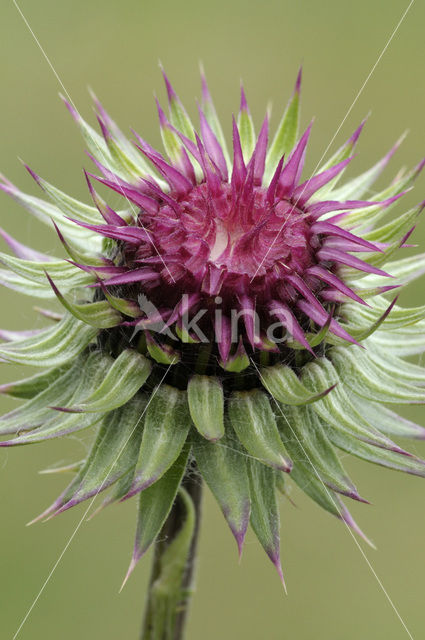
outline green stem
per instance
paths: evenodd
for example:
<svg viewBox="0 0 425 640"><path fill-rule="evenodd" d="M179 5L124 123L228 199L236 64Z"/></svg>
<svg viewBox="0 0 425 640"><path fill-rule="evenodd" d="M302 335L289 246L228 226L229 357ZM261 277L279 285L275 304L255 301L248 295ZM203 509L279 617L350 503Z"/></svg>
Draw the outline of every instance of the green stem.
<svg viewBox="0 0 425 640"><path fill-rule="evenodd" d="M174 505L159 535L154 557L141 636L140 640L183 640L188 609L194 588L193 583L200 517L202 491L201 478L193 468L187 472Z"/></svg>

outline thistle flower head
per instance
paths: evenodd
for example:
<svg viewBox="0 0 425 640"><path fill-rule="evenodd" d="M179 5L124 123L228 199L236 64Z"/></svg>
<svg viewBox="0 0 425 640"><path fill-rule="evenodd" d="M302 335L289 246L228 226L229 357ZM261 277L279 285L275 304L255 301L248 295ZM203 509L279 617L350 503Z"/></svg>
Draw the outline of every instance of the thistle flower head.
<svg viewBox="0 0 425 640"><path fill-rule="evenodd" d="M311 126L298 138L300 78L276 132L270 139L267 115L257 136L243 89L238 119L233 119L231 153L228 149L204 77L198 131L165 76L170 115L157 103L164 153L158 151L137 134L131 144L95 98L101 135L95 132L68 101L67 106L82 132L98 175L85 173L93 205L83 204L63 193L29 169L50 202L25 194L5 179L0 187L43 222L53 223L69 258L58 260L36 252L1 232L16 257L0 253L2 284L25 294L57 298L64 309L63 317L43 311L55 324L42 332L2 332L1 359L41 367L40 375L3 386L1 391L26 401L0 419L0 435L14 435L0 444L7 446L37 442L94 427L98 431L88 459L75 467L76 478L41 517L50 517L108 488L105 504L139 494L139 519L132 567L155 539L173 503L187 465L194 463L217 499L241 550L249 521L267 553L280 571L278 521L275 491L291 478L316 502L361 534L339 496L363 501L342 466L338 450L409 473L425 476L425 464L393 443L392 436L424 437L425 429L396 415L386 404L425 401L423 370L402 357L424 351L425 308L401 309L387 294L425 271L425 256L391 259L406 243L422 205L385 223L383 217L411 185L425 163L397 177L388 188L370 198L363 199L399 145L366 173L339 186L364 124L312 177L301 177ZM114 210L95 190L96 181L122 196L122 209Z"/></svg>

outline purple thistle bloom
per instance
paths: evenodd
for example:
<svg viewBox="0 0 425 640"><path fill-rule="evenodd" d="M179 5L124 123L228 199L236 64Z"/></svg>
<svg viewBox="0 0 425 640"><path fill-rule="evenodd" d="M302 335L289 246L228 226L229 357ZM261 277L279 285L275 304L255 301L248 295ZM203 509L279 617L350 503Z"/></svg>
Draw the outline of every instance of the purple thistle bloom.
<svg viewBox="0 0 425 640"><path fill-rule="evenodd" d="M403 309L386 297L393 289L418 277L425 271L425 256L392 260L395 252L406 245L423 204L384 224L382 219L412 185L425 161L370 200L363 197L388 163L399 143L369 171L340 187L340 181L353 156L364 122L322 168L309 178L302 177L311 124L297 141L301 74L275 136L270 139L267 115L257 136L242 87L239 117L232 122L232 150L229 154L204 75L198 132L164 73L170 115L156 102L165 153L159 152L137 134L131 144L95 97L100 136L83 120L72 104L65 103L83 134L97 175L85 172L92 205L79 203L28 169L51 203L26 194L3 178L0 187L42 221L53 225L69 258L61 260L40 254L0 231L15 257L2 253L1 283L21 293L56 298L64 309L63 317L40 311L55 324L44 331L0 331L2 361L36 365L44 370L36 376L0 387L0 392L24 399L24 404L0 418L0 435L9 437L0 446L25 445L95 427L97 435L88 460L75 468L76 478L38 519L51 517L107 489L104 505L139 495L139 517L131 570L159 534L193 464L214 493L241 551L249 522L280 575L279 528L275 489L285 492L284 483L292 478L312 499L363 536L339 496L365 502L344 470L337 450L408 473L425 477L425 463L395 444L392 437L425 438L425 429L388 410L386 403L425 403L423 368L402 358L425 351L425 308ZM115 210L96 192L95 181L121 196L123 209Z"/></svg>

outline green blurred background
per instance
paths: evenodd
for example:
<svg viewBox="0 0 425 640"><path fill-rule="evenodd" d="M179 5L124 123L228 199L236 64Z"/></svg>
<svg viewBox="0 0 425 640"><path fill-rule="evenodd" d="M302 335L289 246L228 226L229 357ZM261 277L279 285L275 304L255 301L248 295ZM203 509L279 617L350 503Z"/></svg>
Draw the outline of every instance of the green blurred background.
<svg viewBox="0 0 425 640"><path fill-rule="evenodd" d="M270 99L274 106L274 125L290 93L299 63L304 63L303 125L316 115L308 168L314 168L408 4L407 0L265 0L259 4L238 0L207 2L164 0L158 3L129 0L36 0L20 0L20 6L81 113L93 119L86 85L91 85L126 131L132 126L152 143L160 143L152 92L164 95L157 61L161 60L191 112L195 113L194 97L199 95L198 61L203 60L220 115L225 116L228 132L231 112L237 110L239 81L243 78L254 117L258 124ZM347 529L294 491L295 508L282 502L282 554L289 595L285 597L273 568L251 536L239 566L235 545L213 500L206 496L201 540L198 585L188 632L189 640L224 638L320 640L401 639L408 636ZM35 640L83 638L93 640L137 637L150 561L146 556L121 595L117 593L130 558L135 522L135 504L131 501L106 511L81 526L18 638ZM3 0L0 12L0 56L2 92L0 103L0 169L24 189L37 192L16 157L20 156L49 181L83 199L87 197L81 169L88 164L79 135L57 95L60 86L11 0ZM45 508L62 489L67 477L38 475L38 471L58 461L68 463L84 456L88 442L75 438L0 453L0 638L11 638L83 514L84 505L46 524L25 528L26 523ZM425 482L347 459L362 494L371 500L373 506L353 505L354 514L378 547L378 551L364 550L414 638L424 637ZM364 115L372 110L356 162L359 171L373 163L407 127L411 132L386 175L391 179L400 165L417 163L424 154L424 40L425 4L416 2L340 132L333 149L349 136ZM50 251L57 245L54 236L1 194L1 226L39 248ZM40 322L30 308L34 302L7 291L1 291L1 327L24 328ZM420 284L403 297L414 305L424 301ZM425 198L425 181L422 177L407 205ZM1 381L18 375L4 364L0 369ZM415 408L408 415L424 422L423 408ZM423 224L416 233L416 240L424 249ZM425 455L423 443L413 443L410 450ZM2 412L11 405L0 399Z"/></svg>

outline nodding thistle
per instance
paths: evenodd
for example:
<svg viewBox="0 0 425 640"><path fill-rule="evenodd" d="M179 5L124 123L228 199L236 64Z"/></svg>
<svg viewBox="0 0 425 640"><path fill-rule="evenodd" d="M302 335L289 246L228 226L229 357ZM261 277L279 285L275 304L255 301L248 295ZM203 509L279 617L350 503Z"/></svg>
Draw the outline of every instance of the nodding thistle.
<svg viewBox="0 0 425 640"><path fill-rule="evenodd" d="M256 135L243 88L238 118L233 120L232 146L229 151L204 77L197 130L164 73L170 114L157 105L165 154L153 148L137 134L130 143L95 97L99 136L69 102L65 102L85 141L98 175L85 173L92 205L74 200L29 169L47 200L23 193L3 177L1 188L49 227L53 224L67 254L66 260L40 254L1 231L14 256L1 253L2 284L20 293L59 300L63 315L42 312L52 323L47 329L27 332L2 331L1 360L40 368L40 374L2 386L0 391L24 402L0 419L1 447L26 445L92 428L95 440L85 461L75 465L75 479L38 519L48 518L104 491L103 505L138 496L138 523L131 571L179 507L183 520L194 519L192 482L205 480L219 504L241 552L249 523L281 576L277 492L293 481L322 507L362 535L341 497L364 501L341 464L340 451L407 473L425 476L425 463L393 442L393 437L425 438L425 429L393 413L392 404L425 403L425 370L404 358L425 351L425 306L408 309L397 306L394 290L425 272L425 255L399 258L397 251L406 245L423 205L384 221L425 165L401 174L372 199L363 199L391 158L398 144L370 170L344 184L342 178L364 125L309 179L301 178L311 125L298 137L301 74L274 137L269 135L268 115ZM95 191L95 181L121 196L121 209L115 210Z"/></svg>

